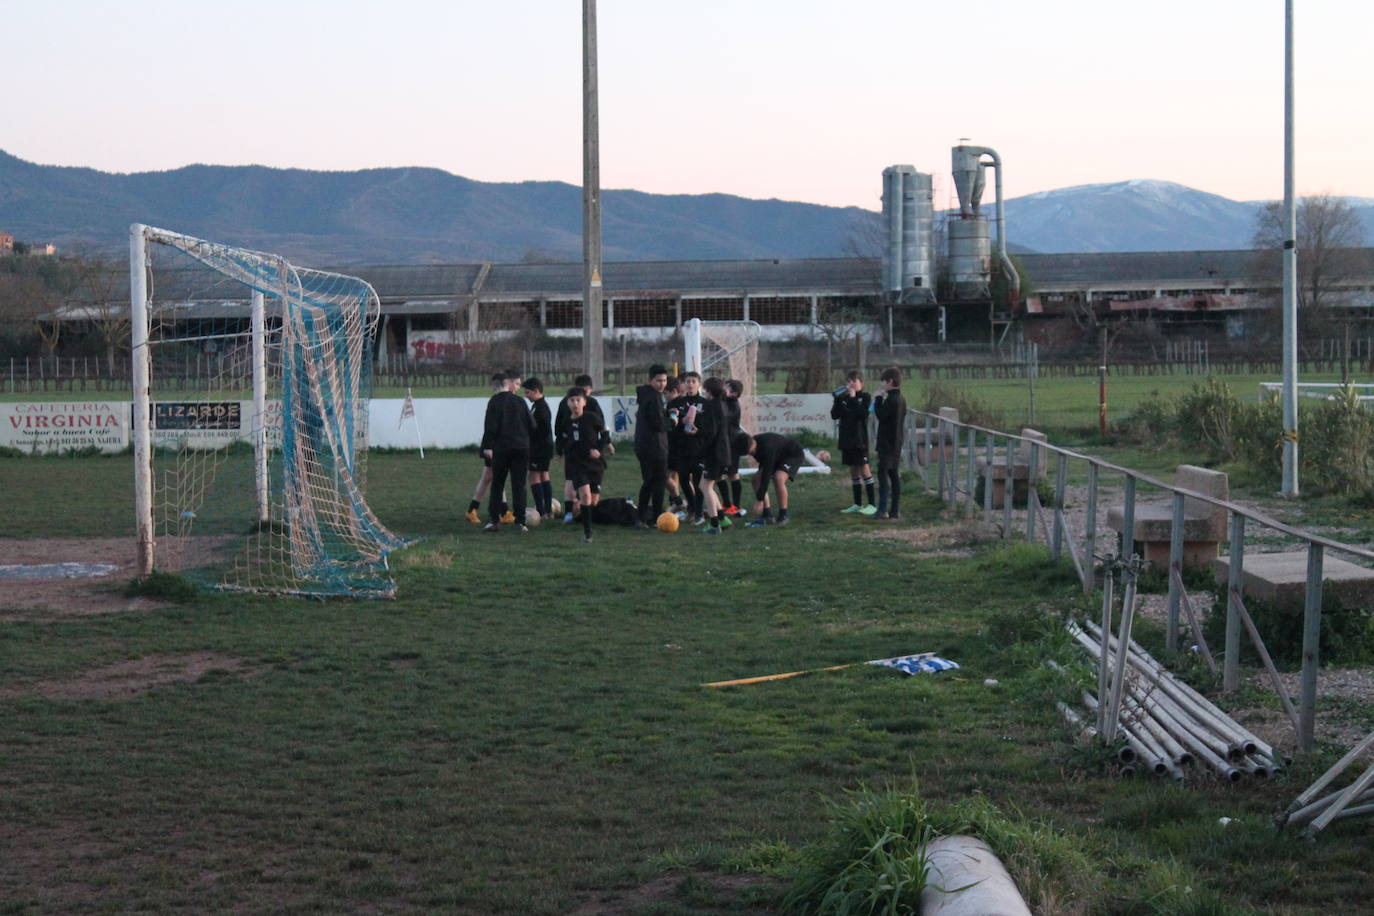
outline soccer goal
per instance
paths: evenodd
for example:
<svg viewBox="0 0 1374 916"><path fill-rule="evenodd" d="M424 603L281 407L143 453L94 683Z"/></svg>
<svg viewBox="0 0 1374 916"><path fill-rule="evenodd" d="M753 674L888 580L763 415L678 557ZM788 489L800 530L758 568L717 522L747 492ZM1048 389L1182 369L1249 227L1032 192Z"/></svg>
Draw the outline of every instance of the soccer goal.
<svg viewBox="0 0 1374 916"><path fill-rule="evenodd" d="M756 321L706 321L692 317L684 324L684 365L687 371L698 371L704 378L713 375L736 379L744 383L744 393L740 396L741 428L752 434L756 433L757 360L761 328Z"/></svg>
<svg viewBox="0 0 1374 916"><path fill-rule="evenodd" d="M210 587L275 593L380 597L395 593L387 568L387 555L405 543L376 520L365 499L367 425L373 338L381 306L373 288L358 278L295 267L285 259L137 224L131 226L130 261L136 526L139 572L176 571Z"/></svg>

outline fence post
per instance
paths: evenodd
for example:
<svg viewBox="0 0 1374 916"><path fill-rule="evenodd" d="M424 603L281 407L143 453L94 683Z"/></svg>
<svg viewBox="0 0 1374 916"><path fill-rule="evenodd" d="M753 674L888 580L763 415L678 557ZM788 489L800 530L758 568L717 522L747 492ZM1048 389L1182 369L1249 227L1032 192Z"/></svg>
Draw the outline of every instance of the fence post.
<svg viewBox="0 0 1374 916"><path fill-rule="evenodd" d="M968 432L966 477L965 512L966 516L971 517L976 513L976 468L977 450L976 446L977 436L976 430L970 428Z"/></svg>
<svg viewBox="0 0 1374 916"><path fill-rule="evenodd" d="M1320 631L1323 582L1322 578L1324 549L1321 544L1310 542L1308 552L1307 577L1305 600L1298 744L1300 750L1311 750L1314 740L1315 712L1320 646Z"/></svg>
<svg viewBox="0 0 1374 916"><path fill-rule="evenodd" d="M1052 559L1057 563L1061 558L1065 519L1063 510L1067 470L1067 456L1062 453L1058 453L1057 460L1053 531L1052 536Z"/></svg>
<svg viewBox="0 0 1374 916"><path fill-rule="evenodd" d="M1180 594L1182 569L1183 531L1185 520L1185 497L1176 491L1173 495L1173 507L1170 547L1168 605L1166 628L1166 649L1172 653L1177 650L1179 624Z"/></svg>
<svg viewBox="0 0 1374 916"><path fill-rule="evenodd" d="M946 458L945 439L947 422L942 416L937 422L938 454L937 491L943 502L946 497L947 486L946 471Z"/></svg>
<svg viewBox="0 0 1374 916"><path fill-rule="evenodd" d="M950 450L948 466L949 486L948 495L951 506L957 508L958 500L958 463L961 435L961 426L951 423L951 437L952 441Z"/></svg>
<svg viewBox="0 0 1374 916"><path fill-rule="evenodd" d="M1125 485L1125 491L1123 511L1123 530L1121 536L1121 548L1120 555L1124 561L1129 561L1134 553L1134 527L1136 480L1133 475L1127 474Z"/></svg>
<svg viewBox="0 0 1374 916"><path fill-rule="evenodd" d="M984 494L983 498L984 522L990 524L992 520L993 471L995 456L995 436L989 431L986 441L986 447L985 473L983 479Z"/></svg>
<svg viewBox="0 0 1374 916"><path fill-rule="evenodd" d="M1236 603L1240 598L1243 588L1243 563L1245 516L1233 512L1232 519L1229 557L1227 607L1223 667L1223 690L1230 691L1238 687L1240 640L1240 623Z"/></svg>
<svg viewBox="0 0 1374 916"><path fill-rule="evenodd" d="M1033 543L1035 539L1035 524L1036 500L1032 498L1032 491L1036 489L1036 485L1038 478L1038 461L1040 448L1033 441L1030 445L1030 453L1027 480L1027 519L1026 534L1028 541Z"/></svg>
<svg viewBox="0 0 1374 916"><path fill-rule="evenodd" d="M1086 527L1084 541L1084 563L1087 570L1092 570L1095 549L1098 489L1098 466L1090 461L1089 466ZM1090 594L1092 590L1092 576L1087 576L1084 585L1084 594Z"/></svg>
<svg viewBox="0 0 1374 916"><path fill-rule="evenodd" d="M1009 436L1007 440L1007 446L1004 464L1003 511L1003 538L1010 538L1012 529L1012 506L1014 499L1014 468L1013 464L1016 441Z"/></svg>

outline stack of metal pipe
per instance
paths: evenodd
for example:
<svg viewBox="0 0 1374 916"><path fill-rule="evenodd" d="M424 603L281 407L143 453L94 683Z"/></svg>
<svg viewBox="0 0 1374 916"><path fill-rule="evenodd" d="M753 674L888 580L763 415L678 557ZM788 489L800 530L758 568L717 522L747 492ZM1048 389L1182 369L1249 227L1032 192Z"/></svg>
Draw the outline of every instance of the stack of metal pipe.
<svg viewBox="0 0 1374 916"><path fill-rule="evenodd" d="M1119 640L1095 625L1089 622L1086 629L1071 622L1068 630L1104 671L1121 672L1106 679L1100 697L1084 690L1082 700L1097 724L1088 726L1077 712L1061 703L1061 712L1069 722L1095 737L1110 730L1107 706L1119 711L1111 741L1121 741L1118 754L1124 776L1143 771L1183 779L1184 769L1198 762L1231 783L1248 775L1263 779L1281 768L1273 748L1234 721L1210 701L1169 672L1132 640L1124 659L1118 657Z"/></svg>

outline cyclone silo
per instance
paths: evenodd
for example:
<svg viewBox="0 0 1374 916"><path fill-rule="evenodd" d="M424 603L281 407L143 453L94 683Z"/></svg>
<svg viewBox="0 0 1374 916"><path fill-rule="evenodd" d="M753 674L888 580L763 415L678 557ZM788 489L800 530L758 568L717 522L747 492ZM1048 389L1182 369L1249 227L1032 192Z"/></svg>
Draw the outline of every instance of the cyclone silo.
<svg viewBox="0 0 1374 916"><path fill-rule="evenodd" d="M892 301L909 302L934 301L934 215L933 180L930 174L918 172L912 165L894 165L883 170L883 222L886 240L882 262L883 289Z"/></svg>

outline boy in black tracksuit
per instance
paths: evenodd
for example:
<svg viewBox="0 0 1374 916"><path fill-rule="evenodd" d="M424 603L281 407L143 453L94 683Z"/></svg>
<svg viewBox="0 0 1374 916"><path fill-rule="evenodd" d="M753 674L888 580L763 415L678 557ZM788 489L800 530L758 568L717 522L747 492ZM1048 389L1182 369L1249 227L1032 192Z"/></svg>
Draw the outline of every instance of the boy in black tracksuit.
<svg viewBox="0 0 1374 916"><path fill-rule="evenodd" d="M776 433L764 433L751 437L742 432L737 438L735 447L740 454L753 456L758 466L758 472L755 482L755 511L758 517L746 526L753 528L774 524L770 508L766 502L770 482L776 488L778 509L777 525L788 525L789 497L787 483L794 479L802 466L806 464L805 449L795 440ZM830 454L823 450L817 453L817 458L823 462L829 462Z"/></svg>
<svg viewBox="0 0 1374 916"><path fill-rule="evenodd" d="M532 421L523 399L515 392L520 386L519 374L512 371L505 373L504 387L489 400L486 411L481 448L483 456L492 460L492 482L489 505L489 520L484 530L494 533L498 528L500 513L500 498L507 476L511 476L514 523L518 531L525 531L525 476L529 463Z"/></svg>
<svg viewBox="0 0 1374 916"><path fill-rule="evenodd" d="M663 393L667 383L667 372L664 366L656 364L649 368L649 382L636 388L638 406L635 427L635 453L640 465L642 484L639 494L639 526L652 526L663 509L663 494L667 484L668 462L668 421Z"/></svg>
<svg viewBox="0 0 1374 916"><path fill-rule="evenodd" d="M849 371L845 387L835 389L831 417L839 421L838 443L841 449L842 461L850 470L853 504L842 511L846 513L859 513L870 516L876 514L874 486L868 455L869 440L868 431L868 417L872 397L863 390L863 380L859 371ZM868 505L862 503L866 493Z"/></svg>
<svg viewBox="0 0 1374 916"><path fill-rule="evenodd" d="M894 367L883 370L881 377L882 392L875 400L875 412L877 419L876 445L879 477L877 519L899 519L900 483L900 463L904 439L907 407L900 390L901 373Z"/></svg>
<svg viewBox="0 0 1374 916"><path fill-rule="evenodd" d="M700 393L701 379L699 373L693 371L683 374L684 394L668 403L670 460L673 468L678 472L679 484L688 511L697 525L702 521L702 505L699 433L695 425L695 418L707 401Z"/></svg>
<svg viewBox="0 0 1374 916"><path fill-rule="evenodd" d="M584 531L584 540L590 542L592 538L592 517L597 503L606 464L605 453L609 445L609 437L599 416L586 409L587 398L579 387L569 390L563 401L570 406L562 452L565 457L565 467L577 494Z"/></svg>
<svg viewBox="0 0 1374 916"><path fill-rule="evenodd" d="M698 429L699 463L703 510L710 523L707 534L720 534L723 505L714 486L725 476L725 469L730 464L731 450L728 435L728 420L723 406L724 398L724 383L718 378L712 377L705 381L704 388L709 398L696 415L696 424Z"/></svg>
<svg viewBox="0 0 1374 916"><path fill-rule="evenodd" d="M549 468L553 453L552 414L544 396L542 381L536 377L524 381L525 396L530 403L530 413L532 426L529 467L529 480L534 508L543 519L551 518L552 488L549 479Z"/></svg>
<svg viewBox="0 0 1374 916"><path fill-rule="evenodd" d="M590 375L582 374L575 377L573 386L583 391L586 411L595 415L605 428L604 416L601 406L593 396L592 379ZM569 414L569 407L566 397L561 401L557 410L554 423L555 451L560 457L564 455L561 444L565 441ZM565 461L565 502L568 503L563 522L570 523L574 520L574 509L576 501L576 491L568 474ZM614 455L614 446L608 445L608 452Z"/></svg>
<svg viewBox="0 0 1374 916"><path fill-rule="evenodd" d="M727 516L743 515L748 513L740 509L742 486L739 471L740 452L735 451L734 445L741 431L741 407L739 399L743 391L743 383L735 379L731 379L725 382L725 396L722 402L727 424L727 441L731 446L730 462L724 471L721 483L721 501L727 504L725 510ZM729 499L726 499L726 489L728 485Z"/></svg>

